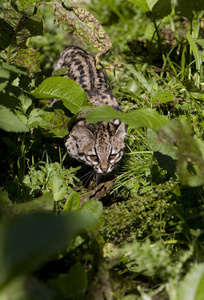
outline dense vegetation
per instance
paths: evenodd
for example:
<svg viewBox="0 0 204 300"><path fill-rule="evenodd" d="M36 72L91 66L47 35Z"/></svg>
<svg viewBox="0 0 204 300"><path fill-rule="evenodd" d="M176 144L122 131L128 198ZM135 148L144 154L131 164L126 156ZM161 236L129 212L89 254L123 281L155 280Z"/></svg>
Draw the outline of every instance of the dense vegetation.
<svg viewBox="0 0 204 300"><path fill-rule="evenodd" d="M204 189L204 98L203 94L204 86L203 63L204 57L204 2L187 0L168 1L158 0L91 0L89 4L81 3L79 7L70 0L45 2L30 0L10 0L0 4L0 123L1 147L0 159L1 167L0 212L0 300L70 299L122 300L145 299L204 300ZM100 184L96 186L92 172L84 166L68 157L63 143L76 118L86 118L90 123L117 118L128 124L127 149L123 162L112 175L100 178ZM53 71L53 66L60 52L70 44L79 45L97 57L104 65L113 91L124 112L116 112L110 107L95 108L88 106L86 93L75 82L62 76L67 70ZM58 108L52 109L49 105L53 98L63 99Z"/></svg>

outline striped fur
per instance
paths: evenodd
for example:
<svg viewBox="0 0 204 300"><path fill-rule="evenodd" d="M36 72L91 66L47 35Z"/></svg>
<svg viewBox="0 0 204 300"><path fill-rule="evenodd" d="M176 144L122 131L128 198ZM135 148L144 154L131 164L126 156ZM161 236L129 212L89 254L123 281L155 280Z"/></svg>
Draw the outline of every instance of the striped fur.
<svg viewBox="0 0 204 300"><path fill-rule="evenodd" d="M125 125L118 120L115 120L111 122L100 122L96 124L90 124L84 120L77 123L72 130L65 144L65 145L70 156L88 165L92 166L97 173L107 173L112 171L119 160L121 159L125 149L125 142L126 130ZM97 69L94 57L88 54L81 49L75 46L70 46L61 53L55 67L55 71L66 66L70 72L66 77L73 79L79 84L80 84L87 94L90 103L97 106L104 105L108 105L113 107L117 110L121 110L115 97L111 93L109 85L106 80L105 72L103 68Z"/></svg>

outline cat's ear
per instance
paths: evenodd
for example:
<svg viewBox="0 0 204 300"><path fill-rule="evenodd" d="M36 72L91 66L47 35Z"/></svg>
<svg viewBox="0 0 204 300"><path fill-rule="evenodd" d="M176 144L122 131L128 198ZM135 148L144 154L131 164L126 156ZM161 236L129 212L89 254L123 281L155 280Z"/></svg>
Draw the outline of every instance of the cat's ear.
<svg viewBox="0 0 204 300"><path fill-rule="evenodd" d="M84 126L77 125L76 127L76 131L78 135L80 135L84 138L91 139L95 138L94 137L93 133L88 128Z"/></svg>
<svg viewBox="0 0 204 300"><path fill-rule="evenodd" d="M119 138L125 139L125 138L127 134L126 129L126 125L124 123L120 123L120 124L117 129L115 135L117 137L121 137Z"/></svg>

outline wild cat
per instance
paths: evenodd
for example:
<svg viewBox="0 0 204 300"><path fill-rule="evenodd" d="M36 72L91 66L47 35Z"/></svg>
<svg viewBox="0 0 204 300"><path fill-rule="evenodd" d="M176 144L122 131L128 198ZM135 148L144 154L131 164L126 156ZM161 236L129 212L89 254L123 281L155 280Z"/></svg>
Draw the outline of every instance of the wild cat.
<svg viewBox="0 0 204 300"><path fill-rule="evenodd" d="M99 174L111 172L123 156L125 149L126 126L117 119L109 122L101 122L94 124L90 124L85 120L80 121L75 125L70 133L68 138L65 143L69 155L79 161L93 167L94 171ZM97 68L95 58L91 55L87 54L84 50L75 46L70 46L61 53L55 67L55 71L67 66L69 74L65 76L77 82L85 91L88 97L88 101L92 104L97 106L104 105L112 106L115 110L121 110L116 99L112 94L109 85L106 80L105 72L102 65L100 69Z"/></svg>

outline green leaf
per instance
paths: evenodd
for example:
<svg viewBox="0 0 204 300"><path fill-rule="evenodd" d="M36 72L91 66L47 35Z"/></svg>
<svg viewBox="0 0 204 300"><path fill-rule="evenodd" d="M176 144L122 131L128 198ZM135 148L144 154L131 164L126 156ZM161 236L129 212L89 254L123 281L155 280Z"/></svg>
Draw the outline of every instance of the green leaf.
<svg viewBox="0 0 204 300"><path fill-rule="evenodd" d="M4 3L3 6L3 13L1 14L0 23L0 37L1 39L0 48L5 49L10 45L14 38L15 33L15 29L17 26L19 22L20 16L9 4L10 3Z"/></svg>
<svg viewBox="0 0 204 300"><path fill-rule="evenodd" d="M24 276L19 276L10 282L10 283L0 290L0 299L3 300L8 300L6 299L15 300L28 300L28 297L26 289L23 287L25 287L26 281Z"/></svg>
<svg viewBox="0 0 204 300"><path fill-rule="evenodd" d="M6 131L19 132L28 132L28 129L25 124L21 122L17 116L9 109L1 105L0 106L0 128Z"/></svg>
<svg viewBox="0 0 204 300"><path fill-rule="evenodd" d="M16 31L16 42L18 46L20 46L24 45L26 40L30 37L41 35L43 35L43 22L41 17L37 15L36 15L29 17L28 15L24 14L25 15L21 16L19 23L17 24Z"/></svg>
<svg viewBox="0 0 204 300"><path fill-rule="evenodd" d="M204 47L204 39L194 39L196 43L198 43L203 49Z"/></svg>
<svg viewBox="0 0 204 300"><path fill-rule="evenodd" d="M30 17L26 14L21 15L8 3L4 3L4 11L1 16L0 23L0 34L3 41L3 45L1 42L1 47L4 49L10 45L12 46L11 49L17 51L20 47L25 48L26 46L26 42L29 37L35 36L43 34L43 23L41 17L35 15ZM26 2L28 1L23 1Z"/></svg>
<svg viewBox="0 0 204 300"><path fill-rule="evenodd" d="M30 48L26 48L28 49L21 49L17 52L17 56L15 58L15 63L17 66L27 68L29 76L32 77L34 74L35 73L40 71L40 67L39 58L40 54L37 50Z"/></svg>
<svg viewBox="0 0 204 300"><path fill-rule="evenodd" d="M0 202L1 216L4 218L13 216L18 215L24 213L42 211L53 211L54 204L53 199L51 194L47 192L43 195L31 201L27 201L23 203L19 203L18 205L13 205L13 203L11 202L7 203L3 203L1 199Z"/></svg>
<svg viewBox="0 0 204 300"><path fill-rule="evenodd" d="M66 116L63 110L59 109L55 109L54 112L44 112L43 116L42 114L42 119L52 125L52 127L45 127L40 124L38 125L42 127L40 128L45 128L50 133L57 137L61 137L60 138L64 137L68 134L67 125L70 118Z"/></svg>
<svg viewBox="0 0 204 300"><path fill-rule="evenodd" d="M69 129L72 129L73 127L78 121L86 119L89 113L95 109L95 106L90 105L88 106L84 106L81 108L79 110L76 114L69 119L67 125Z"/></svg>
<svg viewBox="0 0 204 300"><path fill-rule="evenodd" d="M194 13L199 11L204 10L204 4L203 0L198 0L194 1L190 0L177 0L175 10L177 15L180 15L186 17L191 20L193 18L194 14Z"/></svg>
<svg viewBox="0 0 204 300"><path fill-rule="evenodd" d="M139 7L145 11L146 12L147 12L151 11L155 4L156 4L158 0L130 0L128 1L134 4L134 5Z"/></svg>
<svg viewBox="0 0 204 300"><path fill-rule="evenodd" d="M196 76L195 83L198 88L200 85L200 74L199 76L201 67L200 59L201 61L198 49L196 44L192 36L190 36L192 35L188 33L187 32L186 37L189 43L191 50L193 53L195 59L196 65L196 72L197 70Z"/></svg>
<svg viewBox="0 0 204 300"><path fill-rule="evenodd" d="M90 123L96 123L100 121L104 121L108 122L114 119L119 119L124 123L136 128L140 127L144 127L151 128L156 130L158 129L165 124L168 120L166 117L162 116L156 111L155 110L146 108L142 109L135 110L127 113L122 113L115 110L112 107L108 106L100 106L96 108L94 108L96 109L88 114L87 121Z"/></svg>
<svg viewBox="0 0 204 300"><path fill-rule="evenodd" d="M77 300L84 299L85 293L88 285L88 281L86 273L84 269L78 261L77 263L70 267L68 274L60 277L57 281L60 288L67 297L72 300Z"/></svg>
<svg viewBox="0 0 204 300"><path fill-rule="evenodd" d="M26 75L28 74L24 71L23 71L19 68L17 66L8 64L4 62L1 63L1 68L12 73Z"/></svg>
<svg viewBox="0 0 204 300"><path fill-rule="evenodd" d="M163 1L164 0L158 0L156 4L153 7L151 12L150 13L150 17L154 18L152 19L158 19L156 20L164 18L166 16L171 14L171 0L167 0Z"/></svg>
<svg viewBox="0 0 204 300"><path fill-rule="evenodd" d="M50 122L43 118L43 116L47 113L44 110L36 108L37 109L32 109L30 115L28 117L27 126L30 128L35 128L40 127L48 129L48 128L53 126L52 125Z"/></svg>
<svg viewBox="0 0 204 300"><path fill-rule="evenodd" d="M186 276L182 282L180 286L179 295L179 299L183 300L189 298L187 299L201 300L203 299L204 291L204 264L202 263L203 264L195 265L192 269Z"/></svg>
<svg viewBox="0 0 204 300"><path fill-rule="evenodd" d="M197 264L193 265L192 269L190 270L181 282L177 284L176 288L173 286L169 286L169 293L171 300L187 300L185 299L192 300L203 300L204 290L204 263L200 263L202 264Z"/></svg>
<svg viewBox="0 0 204 300"><path fill-rule="evenodd" d="M161 90L163 91L158 91L153 94L151 99L151 103L154 104L159 104L173 101L174 99L174 95L168 90Z"/></svg>
<svg viewBox="0 0 204 300"><path fill-rule="evenodd" d="M135 78L139 81L140 84L144 89L146 91L150 94L152 93L152 85L151 87L142 73L137 71L133 66L128 64L124 64Z"/></svg>
<svg viewBox="0 0 204 300"><path fill-rule="evenodd" d="M64 76L69 74L69 68L65 67L61 68L57 70L54 70L51 75L52 76Z"/></svg>
<svg viewBox="0 0 204 300"><path fill-rule="evenodd" d="M68 212L78 210L80 206L80 199L79 194L75 191L73 191L69 196L64 206L64 210Z"/></svg>
<svg viewBox="0 0 204 300"><path fill-rule="evenodd" d="M154 131L150 129L148 129L147 132L147 138L151 147L151 151L152 150L155 152L160 152L165 155L171 156L174 159L176 159L176 148L172 143L168 143L167 141L163 139Z"/></svg>
<svg viewBox="0 0 204 300"><path fill-rule="evenodd" d="M0 96L1 100L1 104L6 107L11 109L12 111L17 108L18 109L21 105L21 99L28 94L25 92L19 87L11 85L10 82L9 83L6 87L5 91L2 92ZM16 110L16 114L18 111L19 110ZM22 109L20 109L19 114L21 110ZM30 94L29 97L30 99ZM26 119L25 115L24 116Z"/></svg>
<svg viewBox="0 0 204 300"><path fill-rule="evenodd" d="M134 272L138 274L144 274L151 277L159 273L162 278L166 277L167 273L171 273L174 269L171 265L171 259L169 254L165 247L161 242L157 242L151 245L150 239L146 239L143 243L136 241L131 242L133 243L126 243L123 248L119 249L119 252L121 256L121 260L126 259L126 266L129 271ZM168 266L168 272L166 267L166 266Z"/></svg>
<svg viewBox="0 0 204 300"><path fill-rule="evenodd" d="M67 192L67 187L65 181L62 179L57 175L54 175L49 178L49 185L52 190L53 197L55 201L63 200L64 197Z"/></svg>
<svg viewBox="0 0 204 300"><path fill-rule="evenodd" d="M21 90L21 94L18 96L18 100L20 100L20 105L25 115L26 113L28 108L31 106L32 102L31 95Z"/></svg>
<svg viewBox="0 0 204 300"><path fill-rule="evenodd" d="M11 74L7 71L3 69L0 69L0 91L2 91L7 85L9 81L10 75Z"/></svg>
<svg viewBox="0 0 204 300"><path fill-rule="evenodd" d="M49 288L44 285L37 280L31 277L25 276L19 276L15 278L11 281L10 283L0 290L0 299L3 300L31 300L53 299L53 291Z"/></svg>
<svg viewBox="0 0 204 300"><path fill-rule="evenodd" d="M177 171L180 177L181 183L184 185L193 187L202 185L204 182L204 162L201 151L199 145L197 141L193 136L192 130L188 123L184 120L171 120L164 126L163 126L159 132L159 135L171 144L175 144L178 148L176 155L178 160L177 167Z"/></svg>
<svg viewBox="0 0 204 300"><path fill-rule="evenodd" d="M32 94L35 98L43 98L45 99L50 98L54 99L55 98L60 99L62 100L65 107L69 109L72 113L77 113L78 110L83 106L87 104L87 96L85 92L81 86L74 81L74 80L62 77L50 77L43 81Z"/></svg>
<svg viewBox="0 0 204 300"><path fill-rule="evenodd" d="M90 215L96 219L94 220L99 220L101 218L103 211L103 206L101 202L99 201L94 200L90 200L85 202L84 202L80 210L80 213L87 215Z"/></svg>
<svg viewBox="0 0 204 300"><path fill-rule="evenodd" d="M171 1L169 0L164 1L162 0L129 0L130 2L144 10L146 13L150 13L150 17L152 17L155 19L161 19L171 13Z"/></svg>
<svg viewBox="0 0 204 300"><path fill-rule="evenodd" d="M2 49L2 50L7 48L10 44L11 43L14 32L13 28L9 23L4 20L0 18L0 37L1 41L0 45L0 49Z"/></svg>
<svg viewBox="0 0 204 300"><path fill-rule="evenodd" d="M5 21L6 22L11 26L11 28L15 29L17 26L19 22L19 20L21 16L8 2L3 4L3 13L1 15L1 19Z"/></svg>
<svg viewBox="0 0 204 300"><path fill-rule="evenodd" d="M59 216L48 214L35 214L37 213L27 214L3 223L0 227L0 287L5 285L16 276L22 274L26 274L38 268L41 263L46 261L61 251L66 249L71 243L73 238L79 234L85 232L93 227L95 227L98 222L93 216L78 212L77 214L71 213Z"/></svg>
<svg viewBox="0 0 204 300"><path fill-rule="evenodd" d="M35 0L18 0L17 2L18 8L20 11L25 10L32 6L36 6L35 5L37 1Z"/></svg>
<svg viewBox="0 0 204 300"><path fill-rule="evenodd" d="M154 152L154 156L157 160L161 168L165 169L171 176L175 173L175 160L177 159L176 152L176 147L159 136L158 133L148 128L147 133L147 139L149 142L150 147Z"/></svg>
<svg viewBox="0 0 204 300"><path fill-rule="evenodd" d="M6 205L13 205L12 201L9 199L8 192L4 190L3 191L3 187L0 187L0 206L1 204Z"/></svg>
<svg viewBox="0 0 204 300"><path fill-rule="evenodd" d="M66 31L72 31L76 36L81 38L86 45L96 47L99 51L98 57L105 53L110 49L112 44L110 39L105 31L99 22L91 13L77 5L74 1L70 0L64 0L63 2L59 1L55 1L53 6L53 10L56 24L60 27Z"/></svg>

